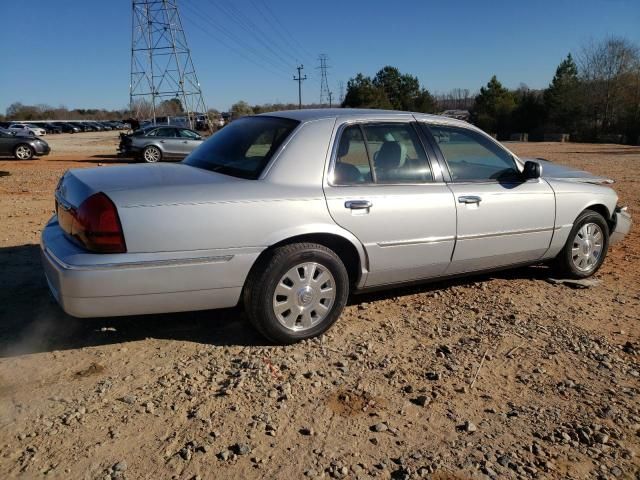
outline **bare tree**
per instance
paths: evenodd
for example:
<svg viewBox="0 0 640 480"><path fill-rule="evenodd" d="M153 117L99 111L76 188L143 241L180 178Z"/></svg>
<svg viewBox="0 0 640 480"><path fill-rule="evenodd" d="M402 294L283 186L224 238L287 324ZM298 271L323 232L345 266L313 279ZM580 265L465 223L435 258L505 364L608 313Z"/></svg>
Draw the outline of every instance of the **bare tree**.
<svg viewBox="0 0 640 480"><path fill-rule="evenodd" d="M626 90L630 81L640 75L640 51L638 47L625 38L617 37L609 37L598 43L591 42L582 48L578 56L578 61L581 79L584 87L583 98L587 104L594 132L610 132L625 109L625 102Z"/></svg>

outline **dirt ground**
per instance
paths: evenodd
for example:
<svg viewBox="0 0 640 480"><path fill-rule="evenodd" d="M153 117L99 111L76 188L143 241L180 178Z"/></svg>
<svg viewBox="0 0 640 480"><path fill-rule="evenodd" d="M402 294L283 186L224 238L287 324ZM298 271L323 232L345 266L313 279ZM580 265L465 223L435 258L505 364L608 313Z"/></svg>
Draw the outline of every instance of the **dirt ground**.
<svg viewBox="0 0 640 480"><path fill-rule="evenodd" d="M229 478L623 478L640 479L640 230L636 227L622 244L615 246L597 276L601 284L584 290L549 283L550 270L541 266L353 298L337 325L325 337L287 347L272 347L253 331L239 309L110 319L80 320L64 315L49 295L39 262L39 232L53 211L53 188L65 169L115 165L115 132L47 136L54 153L47 158L22 162L0 158L0 478ZM640 219L640 147L544 143L508 143L521 156L541 157L613 177L621 200Z"/></svg>

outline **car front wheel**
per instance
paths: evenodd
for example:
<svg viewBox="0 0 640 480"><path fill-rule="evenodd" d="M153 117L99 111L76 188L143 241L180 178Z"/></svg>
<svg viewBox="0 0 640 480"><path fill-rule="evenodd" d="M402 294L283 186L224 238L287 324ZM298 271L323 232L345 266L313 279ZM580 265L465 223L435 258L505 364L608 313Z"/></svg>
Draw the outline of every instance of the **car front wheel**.
<svg viewBox="0 0 640 480"><path fill-rule="evenodd" d="M343 263L333 251L322 245L310 243L300 243L282 246L274 250L254 267L245 286L244 297L245 310L251 322L261 334L273 342L281 344L289 344L305 339L317 336L327 331L338 318L343 310L349 294L349 276Z"/></svg>
<svg viewBox="0 0 640 480"><path fill-rule="evenodd" d="M143 154L143 159L148 163L156 163L162 160L162 153L159 148L153 146L149 146L144 149Z"/></svg>
<svg viewBox="0 0 640 480"><path fill-rule="evenodd" d="M32 148L28 145L24 144L21 144L15 147L14 154L15 158L22 160L28 160L34 157L34 152Z"/></svg>
<svg viewBox="0 0 640 480"><path fill-rule="evenodd" d="M600 268L606 256L609 242L609 228L602 215L592 210L586 210L577 217L568 239L563 249L556 258L555 262L558 273L568 278L578 279L590 277Z"/></svg>

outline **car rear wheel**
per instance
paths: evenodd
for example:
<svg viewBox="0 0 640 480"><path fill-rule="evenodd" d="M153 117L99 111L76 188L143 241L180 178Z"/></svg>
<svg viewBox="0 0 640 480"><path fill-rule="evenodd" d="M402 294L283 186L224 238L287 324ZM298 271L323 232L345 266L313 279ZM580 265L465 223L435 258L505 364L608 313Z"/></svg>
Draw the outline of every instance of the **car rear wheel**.
<svg viewBox="0 0 640 480"><path fill-rule="evenodd" d="M149 146L144 149L143 154L143 159L148 163L156 163L162 160L162 153L159 148L153 146Z"/></svg>
<svg viewBox="0 0 640 480"><path fill-rule="evenodd" d="M244 290L244 302L246 312L251 322L261 334L275 343L288 344L317 336L327 331L338 318L343 310L349 294L349 276L343 263L333 250L318 244L308 243L298 243L277 248L253 268Z"/></svg>
<svg viewBox="0 0 640 480"><path fill-rule="evenodd" d="M14 155L16 159L23 160L28 160L34 157L34 151L29 145L25 144L21 144L16 146L14 150Z"/></svg>
<svg viewBox="0 0 640 480"><path fill-rule="evenodd" d="M600 213L590 210L586 210L577 217L566 244L555 260L555 266L558 273L567 278L579 279L591 276L600 268L606 256L609 242L609 231L607 223Z"/></svg>

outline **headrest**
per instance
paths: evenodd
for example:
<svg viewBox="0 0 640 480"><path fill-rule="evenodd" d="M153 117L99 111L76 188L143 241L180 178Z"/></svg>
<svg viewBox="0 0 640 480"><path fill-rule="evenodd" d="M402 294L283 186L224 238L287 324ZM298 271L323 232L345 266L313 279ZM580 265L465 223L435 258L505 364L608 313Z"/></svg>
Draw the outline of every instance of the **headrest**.
<svg viewBox="0 0 640 480"><path fill-rule="evenodd" d="M385 141L382 145L375 158L376 167L381 169L388 170L398 168L401 162L401 147L399 143L395 141Z"/></svg>

